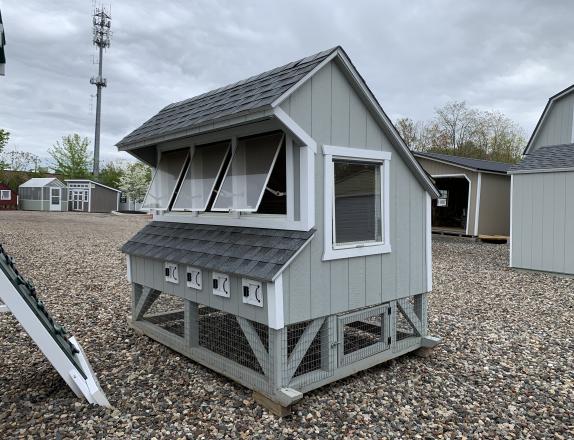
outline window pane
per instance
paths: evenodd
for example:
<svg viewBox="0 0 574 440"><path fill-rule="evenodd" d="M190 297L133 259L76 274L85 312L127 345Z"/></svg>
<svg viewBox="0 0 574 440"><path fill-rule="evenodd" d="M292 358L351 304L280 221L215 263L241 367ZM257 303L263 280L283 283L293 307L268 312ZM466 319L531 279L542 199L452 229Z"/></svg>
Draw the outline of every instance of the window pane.
<svg viewBox="0 0 574 440"><path fill-rule="evenodd" d="M206 208L223 165L224 160L230 149L230 142L226 141L220 143L196 147L190 165L187 169L185 177L177 196L173 209L185 209L197 211L204 211Z"/></svg>
<svg viewBox="0 0 574 440"><path fill-rule="evenodd" d="M225 211L230 209L237 210L256 211L263 191L283 138L280 132L267 135L259 136L239 140L236 150L219 191L213 209Z"/></svg>
<svg viewBox="0 0 574 440"><path fill-rule="evenodd" d="M346 162L334 160L335 209L334 240L335 244L343 244L373 242L382 242L381 192L381 168L380 164L374 164L355 162Z"/></svg>
<svg viewBox="0 0 574 440"><path fill-rule="evenodd" d="M167 209L174 189L181 171L185 163L189 151L187 148L178 150L163 152L155 174L152 181L147 195L142 206L145 209Z"/></svg>

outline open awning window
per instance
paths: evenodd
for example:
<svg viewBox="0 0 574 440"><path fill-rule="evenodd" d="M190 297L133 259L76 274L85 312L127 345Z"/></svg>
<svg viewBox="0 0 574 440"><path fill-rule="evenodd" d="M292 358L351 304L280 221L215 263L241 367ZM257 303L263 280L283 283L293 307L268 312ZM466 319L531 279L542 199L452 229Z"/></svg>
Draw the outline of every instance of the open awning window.
<svg viewBox="0 0 574 440"><path fill-rule="evenodd" d="M163 210L168 209L170 201L178 181L189 156L189 149L186 148L177 150L162 152L159 163L142 206L143 209L156 209Z"/></svg>
<svg viewBox="0 0 574 440"><path fill-rule="evenodd" d="M284 137L282 133L278 132L269 134L239 139L231 161L228 167L223 181L220 187L212 211L238 211L255 212L258 208L281 147Z"/></svg>
<svg viewBox="0 0 574 440"><path fill-rule="evenodd" d="M230 150L231 146L230 140L213 144L200 146L195 147L190 163L186 171L185 176L172 209L174 210L205 211L215 187L218 178L223 168L225 160Z"/></svg>

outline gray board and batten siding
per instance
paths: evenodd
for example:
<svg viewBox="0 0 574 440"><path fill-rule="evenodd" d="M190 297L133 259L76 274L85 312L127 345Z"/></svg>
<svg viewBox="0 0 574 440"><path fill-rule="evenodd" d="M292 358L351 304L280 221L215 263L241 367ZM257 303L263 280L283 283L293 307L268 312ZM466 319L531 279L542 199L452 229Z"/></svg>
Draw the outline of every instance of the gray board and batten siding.
<svg viewBox="0 0 574 440"><path fill-rule="evenodd" d="M324 176L324 166L322 155L319 151L315 163L315 216L317 232L311 241L286 269L283 274L284 310L286 323L293 323L358 308L382 303L386 301L427 292L426 229L426 191L408 168L389 140L388 137L349 82L338 63L331 61L306 82L281 105L284 111L319 144L343 146L392 152L390 171L390 239L392 252L385 254L327 261L322 261L324 246L323 228L324 218L323 206Z"/></svg>

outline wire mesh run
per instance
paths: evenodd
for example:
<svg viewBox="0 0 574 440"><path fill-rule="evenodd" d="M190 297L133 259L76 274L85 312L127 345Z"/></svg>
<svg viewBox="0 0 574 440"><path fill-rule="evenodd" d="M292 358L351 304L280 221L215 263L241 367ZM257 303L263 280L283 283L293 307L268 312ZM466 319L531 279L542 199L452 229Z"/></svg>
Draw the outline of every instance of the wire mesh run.
<svg viewBox="0 0 574 440"><path fill-rule="evenodd" d="M361 320L356 320L344 325L343 335L344 341L344 355L348 354L382 342L384 337L383 318L382 314L377 314L377 315L367 317Z"/></svg>
<svg viewBox="0 0 574 440"><path fill-rule="evenodd" d="M200 306L198 311L199 319L199 346L235 362L260 374L264 374L269 365L269 332L268 327L262 324L243 319L243 327L240 323L242 318L238 318L234 315L205 306Z"/></svg>
<svg viewBox="0 0 574 440"><path fill-rule="evenodd" d="M287 359L302 358L292 377L297 377L315 371L320 370L322 366L322 342L324 330L323 324L320 326L318 331L305 332L314 321L307 321L295 324L287 326Z"/></svg>
<svg viewBox="0 0 574 440"><path fill-rule="evenodd" d="M419 320L419 319L415 312L415 300L414 296L403 298L404 299L397 300L397 308L395 328L396 328L396 341L398 342L412 337L419 336L416 328L413 324Z"/></svg>
<svg viewBox="0 0 574 440"><path fill-rule="evenodd" d="M155 295L148 295L146 306L147 310L144 314L142 319L159 327L173 334L182 338L184 337L184 299L171 295L157 292Z"/></svg>

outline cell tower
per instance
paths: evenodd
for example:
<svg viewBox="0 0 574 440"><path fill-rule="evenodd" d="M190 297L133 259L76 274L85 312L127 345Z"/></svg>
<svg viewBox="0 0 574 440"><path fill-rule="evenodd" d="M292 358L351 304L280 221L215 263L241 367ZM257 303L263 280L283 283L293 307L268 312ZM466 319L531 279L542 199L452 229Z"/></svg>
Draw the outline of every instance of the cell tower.
<svg viewBox="0 0 574 440"><path fill-rule="evenodd" d="M111 33L111 14L103 6L94 8L93 19L93 44L97 47L99 52L98 66L98 76L91 78L90 83L96 85L97 89L96 100L96 117L94 143L94 152L93 173L95 177L99 174L100 135L100 130L102 87L107 87L107 80L102 76L103 60L103 49L110 47Z"/></svg>

